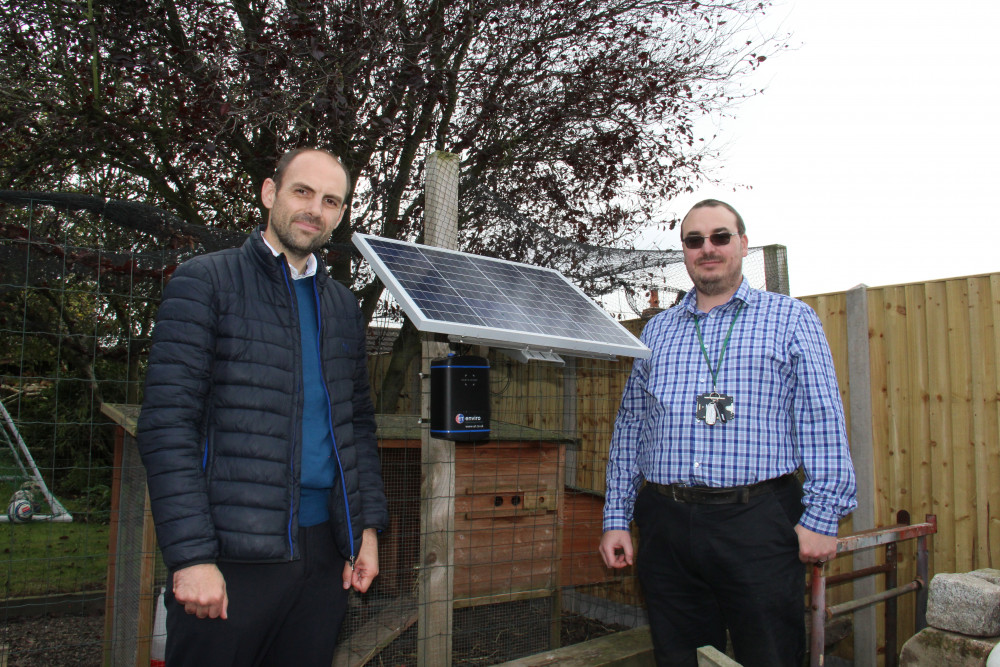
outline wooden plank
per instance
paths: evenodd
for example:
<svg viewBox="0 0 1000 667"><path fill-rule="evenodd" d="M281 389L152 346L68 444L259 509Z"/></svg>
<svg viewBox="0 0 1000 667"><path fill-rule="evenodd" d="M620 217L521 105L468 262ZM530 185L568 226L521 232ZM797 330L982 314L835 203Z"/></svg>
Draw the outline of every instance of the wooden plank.
<svg viewBox="0 0 1000 667"><path fill-rule="evenodd" d="M549 596L554 589L555 577L554 572L544 572L529 562L519 569L516 563L499 574L496 573L496 569L489 565L469 568L468 576L459 577L456 573L456 600L480 597L487 597L516 592L532 590L547 590Z"/></svg>
<svg viewBox="0 0 1000 667"><path fill-rule="evenodd" d="M557 524L555 538L555 570L552 582L553 589L551 622L550 629L550 648L555 648L561 645L562 611L562 568L563 528L564 522L560 520ZM560 462L557 468L557 487L560 491L558 496L557 517L565 517L565 511L566 465L565 466L567 448L564 444L560 444L558 449Z"/></svg>
<svg viewBox="0 0 1000 667"><path fill-rule="evenodd" d="M894 502L894 485L892 477L891 458L883 455L891 449L889 430L889 407L891 403L888 370L889 349L886 338L886 289L868 289L869 311L870 395L871 399L870 416L873 450L872 454L874 483L874 504L873 527L894 523L895 519L890 509Z"/></svg>
<svg viewBox="0 0 1000 667"><path fill-rule="evenodd" d="M464 571L461 569L481 565L489 566L499 573L501 570L508 569L515 563L530 563L534 560L551 560L556 554L556 544L554 538L554 530L548 529L540 538L522 542L511 540L501 541L498 536L489 536L489 543L485 545L468 544L472 540L456 539L460 546L456 545L456 572ZM539 563L539 571L547 571L551 566L547 563ZM464 537L466 533L459 533L459 536Z"/></svg>
<svg viewBox="0 0 1000 667"><path fill-rule="evenodd" d="M595 462L597 455L597 437L594 431L594 391L596 362L592 360L581 360L578 365L578 399L577 420L581 445L577 463L577 483L582 488L600 490L604 489L603 484L599 484L594 474Z"/></svg>
<svg viewBox="0 0 1000 667"><path fill-rule="evenodd" d="M985 277L969 278L970 351L973 356L971 361L972 379L972 436L973 446L976 525L975 531L976 541L973 560L975 569L993 567L990 549L990 510L998 506L990 504L990 489L997 487L996 480L1000 478L990 476L990 451L1000 453L1000 439L996 439L997 427L997 398L1000 394L995 380L997 371L997 333L993 319L993 297L990 278Z"/></svg>
<svg viewBox="0 0 1000 667"><path fill-rule="evenodd" d="M906 293L907 330L910 366L909 371L910 403L911 407L910 420L912 454L910 458L912 489L911 496L917 519L934 512L932 497L932 462L930 440L930 401L927 352L927 316L925 286L921 284L904 288ZM932 557L936 558L939 540L935 539L932 548Z"/></svg>
<svg viewBox="0 0 1000 667"><path fill-rule="evenodd" d="M145 493L141 541L141 557L139 587L139 611L137 627L138 631L136 667L145 667L150 664L151 641L153 632L155 608L157 596L154 583L155 554L156 548L155 528L147 489Z"/></svg>
<svg viewBox="0 0 1000 667"><path fill-rule="evenodd" d="M578 357L568 357L562 373L563 401L563 412L561 428L570 436L577 437L579 432L577 417L578 406L577 401L577 373ZM566 450L565 469L565 476L566 484L573 486L578 485L577 472L577 458L579 454L579 446Z"/></svg>
<svg viewBox="0 0 1000 667"><path fill-rule="evenodd" d="M909 383L910 353L907 330L910 323L907 317L905 289L900 287L884 288L881 336L884 344L886 390L884 395L885 409L882 413L887 447L885 451L890 461L886 468L892 491L889 495L890 501L886 514L879 516L879 524L886 525L893 522L897 511L903 509L913 513L910 469L905 463L911 453L910 428L913 407ZM915 519L922 519L922 515L916 515Z"/></svg>
<svg viewBox="0 0 1000 667"><path fill-rule="evenodd" d="M466 598L460 598L455 600L454 608L459 609L489 604L497 604L501 603L545 598L551 596L553 592L551 588L546 587L544 588L534 589L512 592L498 593Z"/></svg>
<svg viewBox="0 0 1000 667"><path fill-rule="evenodd" d="M528 489L525 484L517 483L495 484L485 483L481 483L477 486L466 486L463 492L467 495L488 494L495 494L500 493L504 494L515 493L523 493L527 491L535 492L547 490L547 486L544 482L540 482Z"/></svg>
<svg viewBox="0 0 1000 667"><path fill-rule="evenodd" d="M385 607L378 615L352 634L350 641L338 644L333 658L332 667L361 667L367 663L417 620L416 601L412 598L403 598L395 601Z"/></svg>
<svg viewBox="0 0 1000 667"><path fill-rule="evenodd" d="M887 466L890 504L885 515L880 515L879 524L886 525L893 522L898 511L902 509L910 512L913 520L923 520L923 514L914 515L911 472L908 462L912 451L910 429L914 409L909 382L910 354L907 331L909 324L906 307L906 290L901 287L884 288L882 334L884 340L887 388L885 409L886 435L886 447L884 451L889 460ZM903 596L898 599L897 637L908 637L913 632L914 596ZM899 544L899 581L911 581L916 576L915 557L915 542L908 541Z"/></svg>
<svg viewBox="0 0 1000 667"><path fill-rule="evenodd" d="M945 281L949 344L944 355L948 368L950 390L946 404L950 417L954 482L955 542L954 547L956 572L965 572L975 569L975 472L973 468L975 458L974 445L971 434L971 404L972 400L970 358L971 334L970 330L968 284L966 280L956 280Z"/></svg>
<svg viewBox="0 0 1000 667"><path fill-rule="evenodd" d="M954 572L956 565L954 545L955 541L955 530L953 454L949 397L951 389L946 350L949 346L946 287L942 282L926 284L925 291L927 346L931 352L928 356L928 403L933 513L938 516L938 530L935 550L939 559L936 565L937 571Z"/></svg>
<svg viewBox="0 0 1000 667"><path fill-rule="evenodd" d="M987 452L984 478L995 481L987 486L987 495L990 512L988 529L984 538L988 540L988 552L990 556L990 567L999 567L1000 555L1000 484L996 484L995 480L1000 479L1000 272L990 276L990 284L989 299L991 306L990 326L992 330L993 350L993 373L985 379L988 390L984 392L984 396L991 407L986 411L990 414L986 423L990 445Z"/></svg>
<svg viewBox="0 0 1000 667"><path fill-rule="evenodd" d="M655 665L652 649L652 642L648 626L611 634L555 650L549 651L503 663L496 667L539 667L543 664L547 667L651 667Z"/></svg>
<svg viewBox="0 0 1000 667"><path fill-rule="evenodd" d="M575 586L606 581L611 578L610 570L604 566L597 549L602 532L603 506L603 498L593 494L568 492L564 495L565 509L563 513L562 544L562 561L560 582L561 586Z"/></svg>
<svg viewBox="0 0 1000 667"><path fill-rule="evenodd" d="M908 417L910 453L905 464L909 471L910 479L910 508L911 520L920 521L929 513L933 513L932 456L930 424L930 400L928 370L927 317L925 284L916 284L903 287L906 322L907 356ZM930 539L929 565L931 574L938 571L938 551L944 548L939 534ZM910 555L906 565L906 571L911 579L916 573L916 548L907 543L905 547ZM901 618L900 644L915 631L911 621L904 625ZM903 604L912 604L911 596L902 597Z"/></svg>
<svg viewBox="0 0 1000 667"><path fill-rule="evenodd" d="M464 512L461 516L468 521L500 519L505 518L516 518L529 515L543 515L547 512L554 511L544 507L521 507L517 508L475 510Z"/></svg>

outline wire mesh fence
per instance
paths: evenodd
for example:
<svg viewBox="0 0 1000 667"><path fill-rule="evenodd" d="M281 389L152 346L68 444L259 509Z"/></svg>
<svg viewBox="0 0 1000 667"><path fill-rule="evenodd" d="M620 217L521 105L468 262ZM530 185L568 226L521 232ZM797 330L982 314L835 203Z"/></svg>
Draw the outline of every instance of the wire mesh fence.
<svg viewBox="0 0 1000 667"><path fill-rule="evenodd" d="M7 539L0 651L13 664L147 664L157 643L153 635L157 594L167 579L158 557L145 495L145 478L132 438L151 331L162 286L172 267L199 247L173 248L134 230L127 234L100 212L67 209L39 197L25 206L0 208L0 397L47 487L73 518L72 522L35 521L0 525ZM595 550L600 537L607 447L630 360L604 361L565 357L563 365L517 361L500 350L452 345L455 352L483 354L489 360L492 437L486 442L455 444L453 515L447 519L454 547L449 575L451 664L494 664L643 623L640 596L633 575L604 569ZM370 325L369 358L375 402L393 407L379 415L379 449L392 523L379 540L381 574L367 595L352 594L336 665L417 665L421 640L419 584L422 562L423 480L429 472L422 458L421 408L430 399L420 380L420 352L400 366L406 345L397 310L389 299ZM752 252L745 269L754 286L772 285L768 272L782 273L783 256L763 250ZM3 456L10 479L0 482L4 501L30 479L30 466L18 467L16 447L6 444ZM25 619L73 618L82 618L77 631L32 634ZM642 322L626 323L638 335ZM769 269L768 258L778 258L779 267Z"/></svg>
<svg viewBox="0 0 1000 667"><path fill-rule="evenodd" d="M118 556L110 546L112 486L122 468L114 462L114 434L99 411L103 402L133 402L138 395L146 343L157 303L165 263L163 253L140 236L126 235L100 215L86 210L69 210L46 199L31 199L22 206L4 206L0 218L0 395L7 416L4 461L13 461L19 474L5 474L0 486L0 500L15 499L17 486L35 483L44 499L28 523L11 521L0 527L6 535L3 624L0 647L10 664L98 664L103 650L103 628L92 620L103 610L109 559ZM86 633L56 632L53 614L83 616Z"/></svg>

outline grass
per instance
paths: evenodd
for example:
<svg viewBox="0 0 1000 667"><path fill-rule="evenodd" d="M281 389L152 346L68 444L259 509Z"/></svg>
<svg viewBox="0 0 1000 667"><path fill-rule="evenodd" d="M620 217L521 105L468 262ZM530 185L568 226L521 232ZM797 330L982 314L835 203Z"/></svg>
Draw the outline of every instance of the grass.
<svg viewBox="0 0 1000 667"><path fill-rule="evenodd" d="M74 523L52 523L35 521L22 524L0 523L0 538L3 542L0 576L4 597L8 599L62 593L103 590L106 585L109 525L102 523L92 523L74 519Z"/></svg>

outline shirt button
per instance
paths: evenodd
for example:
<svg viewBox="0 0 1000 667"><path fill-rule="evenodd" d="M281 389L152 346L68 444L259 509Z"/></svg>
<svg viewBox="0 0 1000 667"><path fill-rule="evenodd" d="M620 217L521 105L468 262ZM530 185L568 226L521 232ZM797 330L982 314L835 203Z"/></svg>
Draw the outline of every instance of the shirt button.
<svg viewBox="0 0 1000 667"><path fill-rule="evenodd" d="M698 468L700 467L700 463L698 462L694 462L693 466L694 468Z"/></svg>

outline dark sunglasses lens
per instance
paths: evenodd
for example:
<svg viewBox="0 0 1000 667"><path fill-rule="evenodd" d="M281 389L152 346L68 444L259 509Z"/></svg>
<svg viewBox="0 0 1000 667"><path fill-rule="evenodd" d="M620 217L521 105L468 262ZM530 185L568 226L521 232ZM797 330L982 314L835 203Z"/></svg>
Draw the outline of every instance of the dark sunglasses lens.
<svg viewBox="0 0 1000 667"><path fill-rule="evenodd" d="M710 237L713 245L718 246L728 245L730 241L732 234L728 233L713 233Z"/></svg>
<svg viewBox="0 0 1000 667"><path fill-rule="evenodd" d="M706 238L702 236L688 236L683 239L683 243L687 248L692 250L701 248L704 244Z"/></svg>

